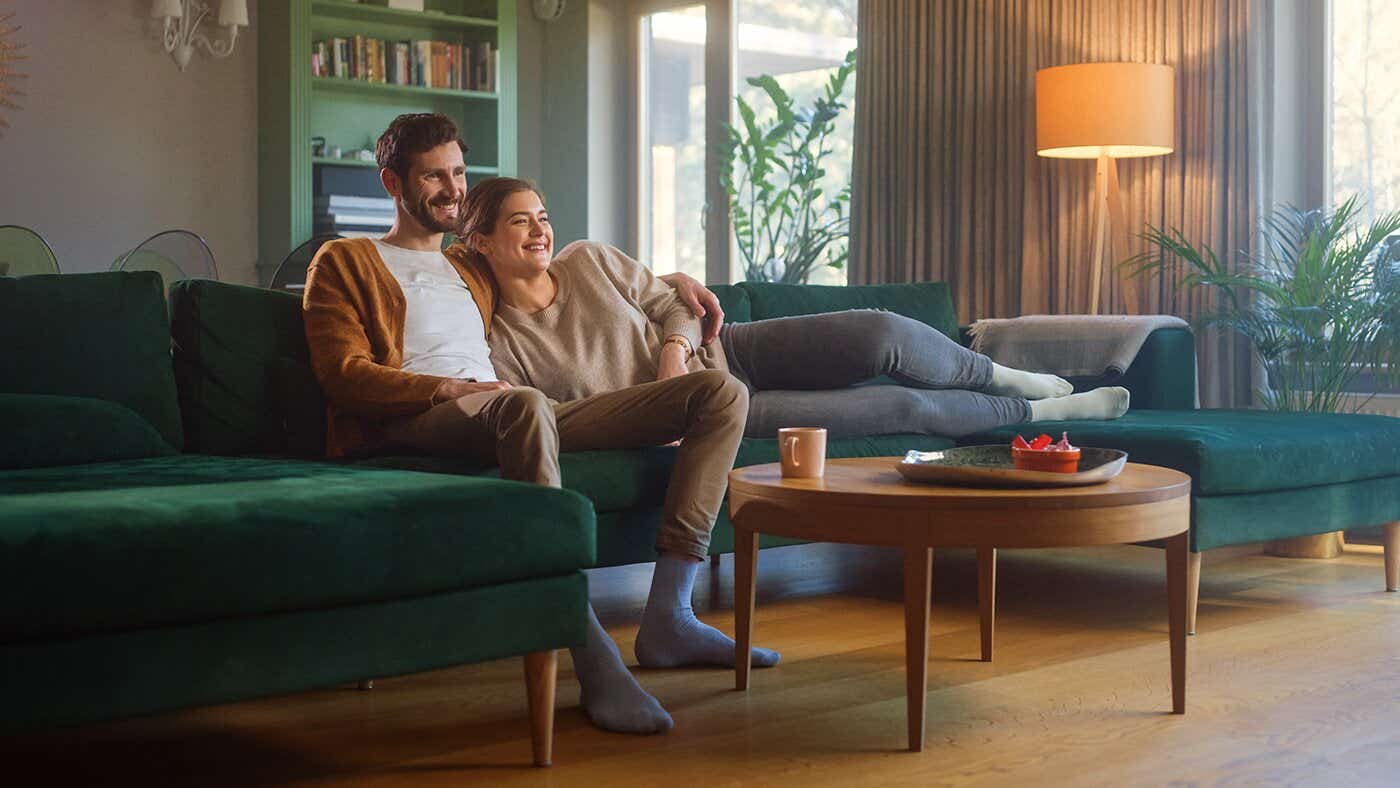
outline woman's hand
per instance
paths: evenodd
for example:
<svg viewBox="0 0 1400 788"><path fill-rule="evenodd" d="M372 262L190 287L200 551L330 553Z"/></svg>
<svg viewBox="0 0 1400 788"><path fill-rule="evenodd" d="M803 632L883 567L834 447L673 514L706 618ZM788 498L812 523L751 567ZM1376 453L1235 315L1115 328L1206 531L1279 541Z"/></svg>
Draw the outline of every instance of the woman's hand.
<svg viewBox="0 0 1400 788"><path fill-rule="evenodd" d="M683 273L678 272L659 277L673 288L682 302L688 306L696 317L702 319L702 344L708 344L717 337L723 324L724 314L716 295L695 279Z"/></svg>
<svg viewBox="0 0 1400 788"><path fill-rule="evenodd" d="M657 380L659 381L681 376L688 373L687 362L687 352L684 346L676 342L665 342L662 347L659 358Z"/></svg>

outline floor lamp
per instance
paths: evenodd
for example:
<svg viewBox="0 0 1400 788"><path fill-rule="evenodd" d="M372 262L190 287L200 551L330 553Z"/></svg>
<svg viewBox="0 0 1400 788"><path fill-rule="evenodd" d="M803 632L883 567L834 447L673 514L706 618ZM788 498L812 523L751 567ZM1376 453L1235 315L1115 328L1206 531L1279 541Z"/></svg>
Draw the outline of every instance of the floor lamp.
<svg viewBox="0 0 1400 788"><path fill-rule="evenodd" d="M1046 158L1097 159L1094 213L1094 239L1091 274L1090 314L1097 314L1105 256L1114 264L1126 257L1126 234L1115 159L1164 155L1175 149L1175 106L1174 71L1171 66L1134 63L1097 63L1061 66L1039 70L1036 75L1036 106L1037 154Z"/></svg>

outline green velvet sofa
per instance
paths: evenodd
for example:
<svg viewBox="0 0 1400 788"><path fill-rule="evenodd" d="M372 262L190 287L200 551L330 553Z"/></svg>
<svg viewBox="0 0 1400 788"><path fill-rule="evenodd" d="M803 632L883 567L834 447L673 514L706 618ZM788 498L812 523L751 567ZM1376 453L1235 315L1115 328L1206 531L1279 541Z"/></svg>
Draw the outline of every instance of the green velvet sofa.
<svg viewBox="0 0 1400 788"><path fill-rule="evenodd" d="M1384 524L1387 548L1386 589L1396 588L1400 509L1400 419L1369 415L1284 414L1250 410L1197 409L1195 339L1188 329L1154 330L1121 379L1077 382L1081 389L1109 382L1130 389L1133 409L1114 422L1059 422L1034 425L1034 431L1069 432L1079 444L1126 449L1134 460L1176 468L1193 477L1189 627L1194 632L1202 550ZM223 454L270 450L316 457L321 451L324 422L322 403L300 342L299 301L293 296L209 282L191 282L175 291L176 367L222 380L207 396L218 400L208 407L201 399L183 402L188 450ZM596 509L598 566L654 561L653 543L674 449L653 448L621 452L577 452L561 457L563 485L584 495ZM728 320L736 322L855 308L881 308L918 319L952 337L963 339L947 287L941 283L840 287L743 283L717 287ZM935 450L956 444L944 437L910 434L834 439L828 446L832 457L900 456L909 449ZM466 475L491 474L493 470L443 458L381 456L360 465ZM776 439L744 439L735 464L740 466L777 461ZM716 525L711 553L733 552L733 530L724 512ZM957 444L1009 442L1015 427L962 437ZM242 413L242 420L226 424L201 413ZM764 535L761 546L788 544L792 541ZM200 392L198 385L181 385L182 392ZM182 312L199 313L200 320L183 319ZM272 436L267 442L252 441L254 435Z"/></svg>
<svg viewBox="0 0 1400 788"><path fill-rule="evenodd" d="M285 691L560 647L579 641L586 588L577 568L649 561L674 449L566 453L561 459L565 491L542 490L492 479L493 470L441 458L388 456L343 465L323 462L324 402L307 362L299 299L284 293L199 280L173 285L168 336L157 283L134 274L105 274L89 280L118 290L96 297L39 277L0 281L0 326L26 351L0 361L0 412L12 426L4 459L29 458L0 472L0 588L7 592L0 632L5 726L95 719ZM1124 447L1135 459L1179 468L1194 477L1192 554L1214 547L1400 520L1400 420L1361 416L1309 416L1195 409L1195 342L1187 329L1154 331L1119 383L1132 391L1133 410L1119 422L1038 424L1028 430L1069 430L1080 444ZM746 283L717 289L732 322L854 308L886 308L959 336L947 288L939 283L840 288ZM893 435L832 440L830 456L883 456L955 445L939 436ZM776 461L776 440L745 439L738 465ZM714 554L733 551L732 527L722 515L712 544ZM1013 429L963 437L963 443L1001 442ZM44 364L54 357L79 359L77 364ZM173 336L173 384L166 350Z"/></svg>
<svg viewBox="0 0 1400 788"><path fill-rule="evenodd" d="M0 278L0 422L6 426L0 458L0 731L86 722L300 690L525 654L530 695L550 698L531 711L537 763L549 762L555 649L583 642L588 586L581 569L595 563L594 508L578 493L492 479L351 466L302 459L263 432L243 433L239 452L180 451L182 447L217 445L215 425L248 425L247 416L226 392L250 383L228 349L201 345L199 360L224 364L198 376L185 363L178 387L171 353L171 325L160 278L152 272ZM278 322L238 319L235 333L302 345L299 315ZM239 289L233 292L260 302L262 291ZM200 319L186 312L177 328Z"/></svg>

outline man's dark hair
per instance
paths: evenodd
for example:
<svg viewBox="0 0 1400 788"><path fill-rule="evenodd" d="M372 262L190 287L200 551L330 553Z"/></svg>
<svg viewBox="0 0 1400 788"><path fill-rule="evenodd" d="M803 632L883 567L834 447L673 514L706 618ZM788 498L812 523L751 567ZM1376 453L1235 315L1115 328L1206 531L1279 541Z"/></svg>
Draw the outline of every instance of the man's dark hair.
<svg viewBox="0 0 1400 788"><path fill-rule="evenodd" d="M446 143L455 142L460 146L465 160L469 148L461 138L456 123L446 115L431 113L417 113L398 116L378 139L376 147L376 160L380 168L389 169L402 179L407 178L412 156L426 152Z"/></svg>

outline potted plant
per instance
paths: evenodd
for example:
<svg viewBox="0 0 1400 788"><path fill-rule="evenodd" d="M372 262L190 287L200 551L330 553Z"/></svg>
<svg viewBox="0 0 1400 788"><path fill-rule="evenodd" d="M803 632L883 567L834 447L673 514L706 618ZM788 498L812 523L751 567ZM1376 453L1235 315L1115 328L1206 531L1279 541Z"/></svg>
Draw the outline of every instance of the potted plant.
<svg viewBox="0 0 1400 788"><path fill-rule="evenodd" d="M1216 310L1195 318L1199 326L1221 326L1246 338L1266 369L1267 381L1257 392L1265 409L1288 411L1355 412L1371 398L1348 396L1366 376L1393 384L1400 369L1400 261L1395 236L1400 230L1400 212L1383 214L1366 226L1359 217L1361 202L1354 196L1333 210L1301 211L1290 206L1280 207L1263 222L1261 250L1234 270L1208 247L1194 248L1177 229L1152 228L1140 236L1156 248L1123 262L1134 276L1160 270L1174 260L1186 262L1188 273L1176 286L1209 288L1216 296Z"/></svg>
<svg viewBox="0 0 1400 788"><path fill-rule="evenodd" d="M763 90L777 110L772 122L758 122L754 109L741 98L735 98L743 126L726 125L729 137L721 152L721 178L728 197L728 207L747 280L805 283L815 268L824 265L841 269L847 258L849 183L835 195L826 195L820 183L826 174L822 160L831 152L827 142L841 111L846 107L841 97L855 68L855 49L829 77L822 92L810 108L795 109L793 100L771 75L748 78L748 83Z"/></svg>

